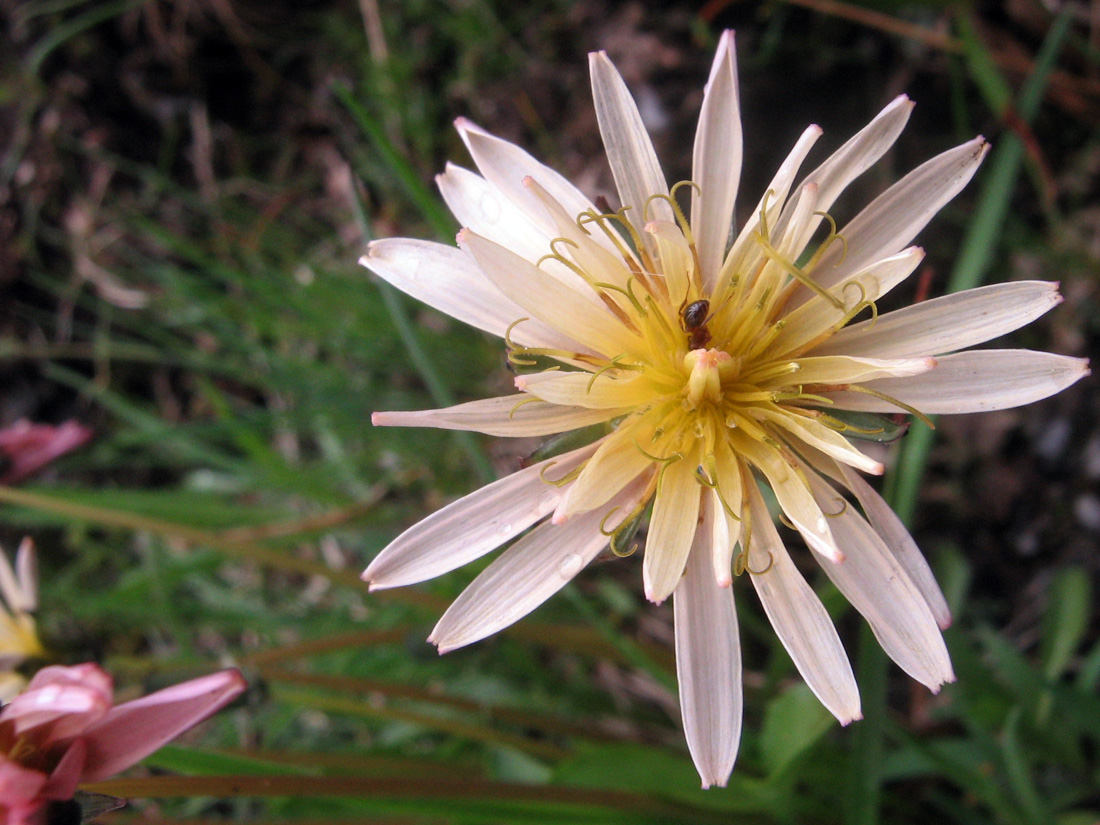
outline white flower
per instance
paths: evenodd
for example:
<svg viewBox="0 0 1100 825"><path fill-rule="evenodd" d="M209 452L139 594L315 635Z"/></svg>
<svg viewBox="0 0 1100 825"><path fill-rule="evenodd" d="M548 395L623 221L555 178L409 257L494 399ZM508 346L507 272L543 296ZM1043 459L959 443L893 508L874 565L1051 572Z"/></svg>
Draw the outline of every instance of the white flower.
<svg viewBox="0 0 1100 825"><path fill-rule="evenodd" d="M516 378L518 394L429 411L375 413L375 425L440 427L507 436L542 436L605 423L607 432L591 444L529 467L458 500L403 533L363 573L373 588L396 587L441 575L516 539L455 601L429 637L443 652L479 640L521 618L551 596L608 546L626 553L632 527L651 506L642 573L646 597L657 603L673 594L680 697L686 738L704 786L725 784L735 760L741 725L741 667L732 578L747 571L774 628L815 695L844 724L861 717L858 692L847 657L827 613L792 561L768 513L761 487L768 488L830 578L870 624L882 646L901 668L934 691L954 677L941 633L951 617L930 569L899 520L855 470L881 474L883 465L858 450L844 435L861 435L858 413L961 413L1008 408L1050 396L1088 374L1085 360L1026 350L961 350L1015 330L1061 302L1055 283L1015 282L971 290L878 316L875 302L912 273L924 255L910 240L971 178L989 147L981 137L943 153L908 174L838 231L826 213L847 185L883 155L903 129L913 104L902 95L816 169L796 182L799 168L822 131L813 125L803 133L742 228L732 226L742 153L733 35L727 31L720 42L706 90L694 146L693 181L670 191L628 88L603 52L591 55L592 84L599 125L623 208L606 215L570 183L517 147L461 119L456 124L481 174L450 165L438 180L444 199L461 223L458 248L397 238L372 243L361 263L417 299L508 341L513 363L537 370ZM675 197L690 189L690 222Z"/></svg>
<svg viewBox="0 0 1100 825"><path fill-rule="evenodd" d="M6 703L26 686L26 679L14 669L28 659L45 655L45 651L38 638L32 613L37 608L37 571L34 544L29 538L25 538L20 544L16 554L16 563L14 571L5 553L0 551L0 656L0 702Z"/></svg>

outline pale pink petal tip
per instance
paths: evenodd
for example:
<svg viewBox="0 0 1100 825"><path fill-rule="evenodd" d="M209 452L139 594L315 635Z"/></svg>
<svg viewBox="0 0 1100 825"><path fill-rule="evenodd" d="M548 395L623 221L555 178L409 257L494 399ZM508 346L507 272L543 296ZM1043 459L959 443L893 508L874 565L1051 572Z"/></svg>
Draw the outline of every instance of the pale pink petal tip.
<svg viewBox="0 0 1100 825"><path fill-rule="evenodd" d="M649 582L644 582L644 594L646 599L656 605L662 604L665 600L665 598L658 599L654 598L653 588Z"/></svg>
<svg viewBox="0 0 1100 825"><path fill-rule="evenodd" d="M372 426L384 426L384 413L380 412L372 412L371 415L371 422Z"/></svg>

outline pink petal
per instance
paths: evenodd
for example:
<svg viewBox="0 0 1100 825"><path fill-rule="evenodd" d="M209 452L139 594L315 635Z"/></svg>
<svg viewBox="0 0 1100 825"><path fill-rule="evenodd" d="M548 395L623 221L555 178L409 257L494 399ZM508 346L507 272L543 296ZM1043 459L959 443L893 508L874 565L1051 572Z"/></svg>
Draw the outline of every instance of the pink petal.
<svg viewBox="0 0 1100 825"><path fill-rule="evenodd" d="M238 670L230 669L173 686L114 708L84 735L89 754L81 781L87 782L105 779L131 766L231 702L245 690L247 685Z"/></svg>
<svg viewBox="0 0 1100 825"><path fill-rule="evenodd" d="M6 825L25 821L19 816L25 816L41 806L46 799L40 794L48 779L46 775L40 772L26 768L7 758L2 758L0 762L0 809L6 809Z"/></svg>
<svg viewBox="0 0 1100 825"><path fill-rule="evenodd" d="M33 736L42 745L67 739L79 734L106 714L112 705L112 687L110 677L94 664L85 664L72 667L54 666L41 669L31 681L24 692L17 696L0 713L0 726L10 726L14 736Z"/></svg>
<svg viewBox="0 0 1100 825"><path fill-rule="evenodd" d="M87 756L87 746L83 739L77 739L68 748L58 764L54 769L42 790L42 796L48 799L67 800L72 798L81 779Z"/></svg>

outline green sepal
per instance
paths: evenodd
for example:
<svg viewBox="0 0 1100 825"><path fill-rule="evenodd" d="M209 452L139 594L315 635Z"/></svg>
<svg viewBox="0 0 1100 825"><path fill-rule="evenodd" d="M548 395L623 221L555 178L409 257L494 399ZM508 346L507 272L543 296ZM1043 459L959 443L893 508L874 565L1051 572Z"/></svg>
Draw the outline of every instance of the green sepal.
<svg viewBox="0 0 1100 825"><path fill-rule="evenodd" d="M890 416L867 412L829 409L822 411L823 415L833 420L835 429L849 439L879 443L889 443L897 440L906 434L910 425L909 419L897 420Z"/></svg>

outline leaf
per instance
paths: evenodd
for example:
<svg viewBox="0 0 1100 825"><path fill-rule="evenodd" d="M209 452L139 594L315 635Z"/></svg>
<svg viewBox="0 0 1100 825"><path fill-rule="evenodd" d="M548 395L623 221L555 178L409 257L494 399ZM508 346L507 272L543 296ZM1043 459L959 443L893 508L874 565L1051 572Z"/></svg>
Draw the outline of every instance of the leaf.
<svg viewBox="0 0 1100 825"><path fill-rule="evenodd" d="M832 725L833 719L805 684L799 682L794 684L779 696L771 701L766 709L760 743L764 764L770 774L774 775L784 770L819 740Z"/></svg>
<svg viewBox="0 0 1100 825"><path fill-rule="evenodd" d="M1061 570L1051 583L1048 594L1048 607L1043 617L1040 649L1044 676L1051 681L1057 680L1066 670L1074 653L1082 642L1089 626L1091 617L1091 583L1085 571L1078 566Z"/></svg>

